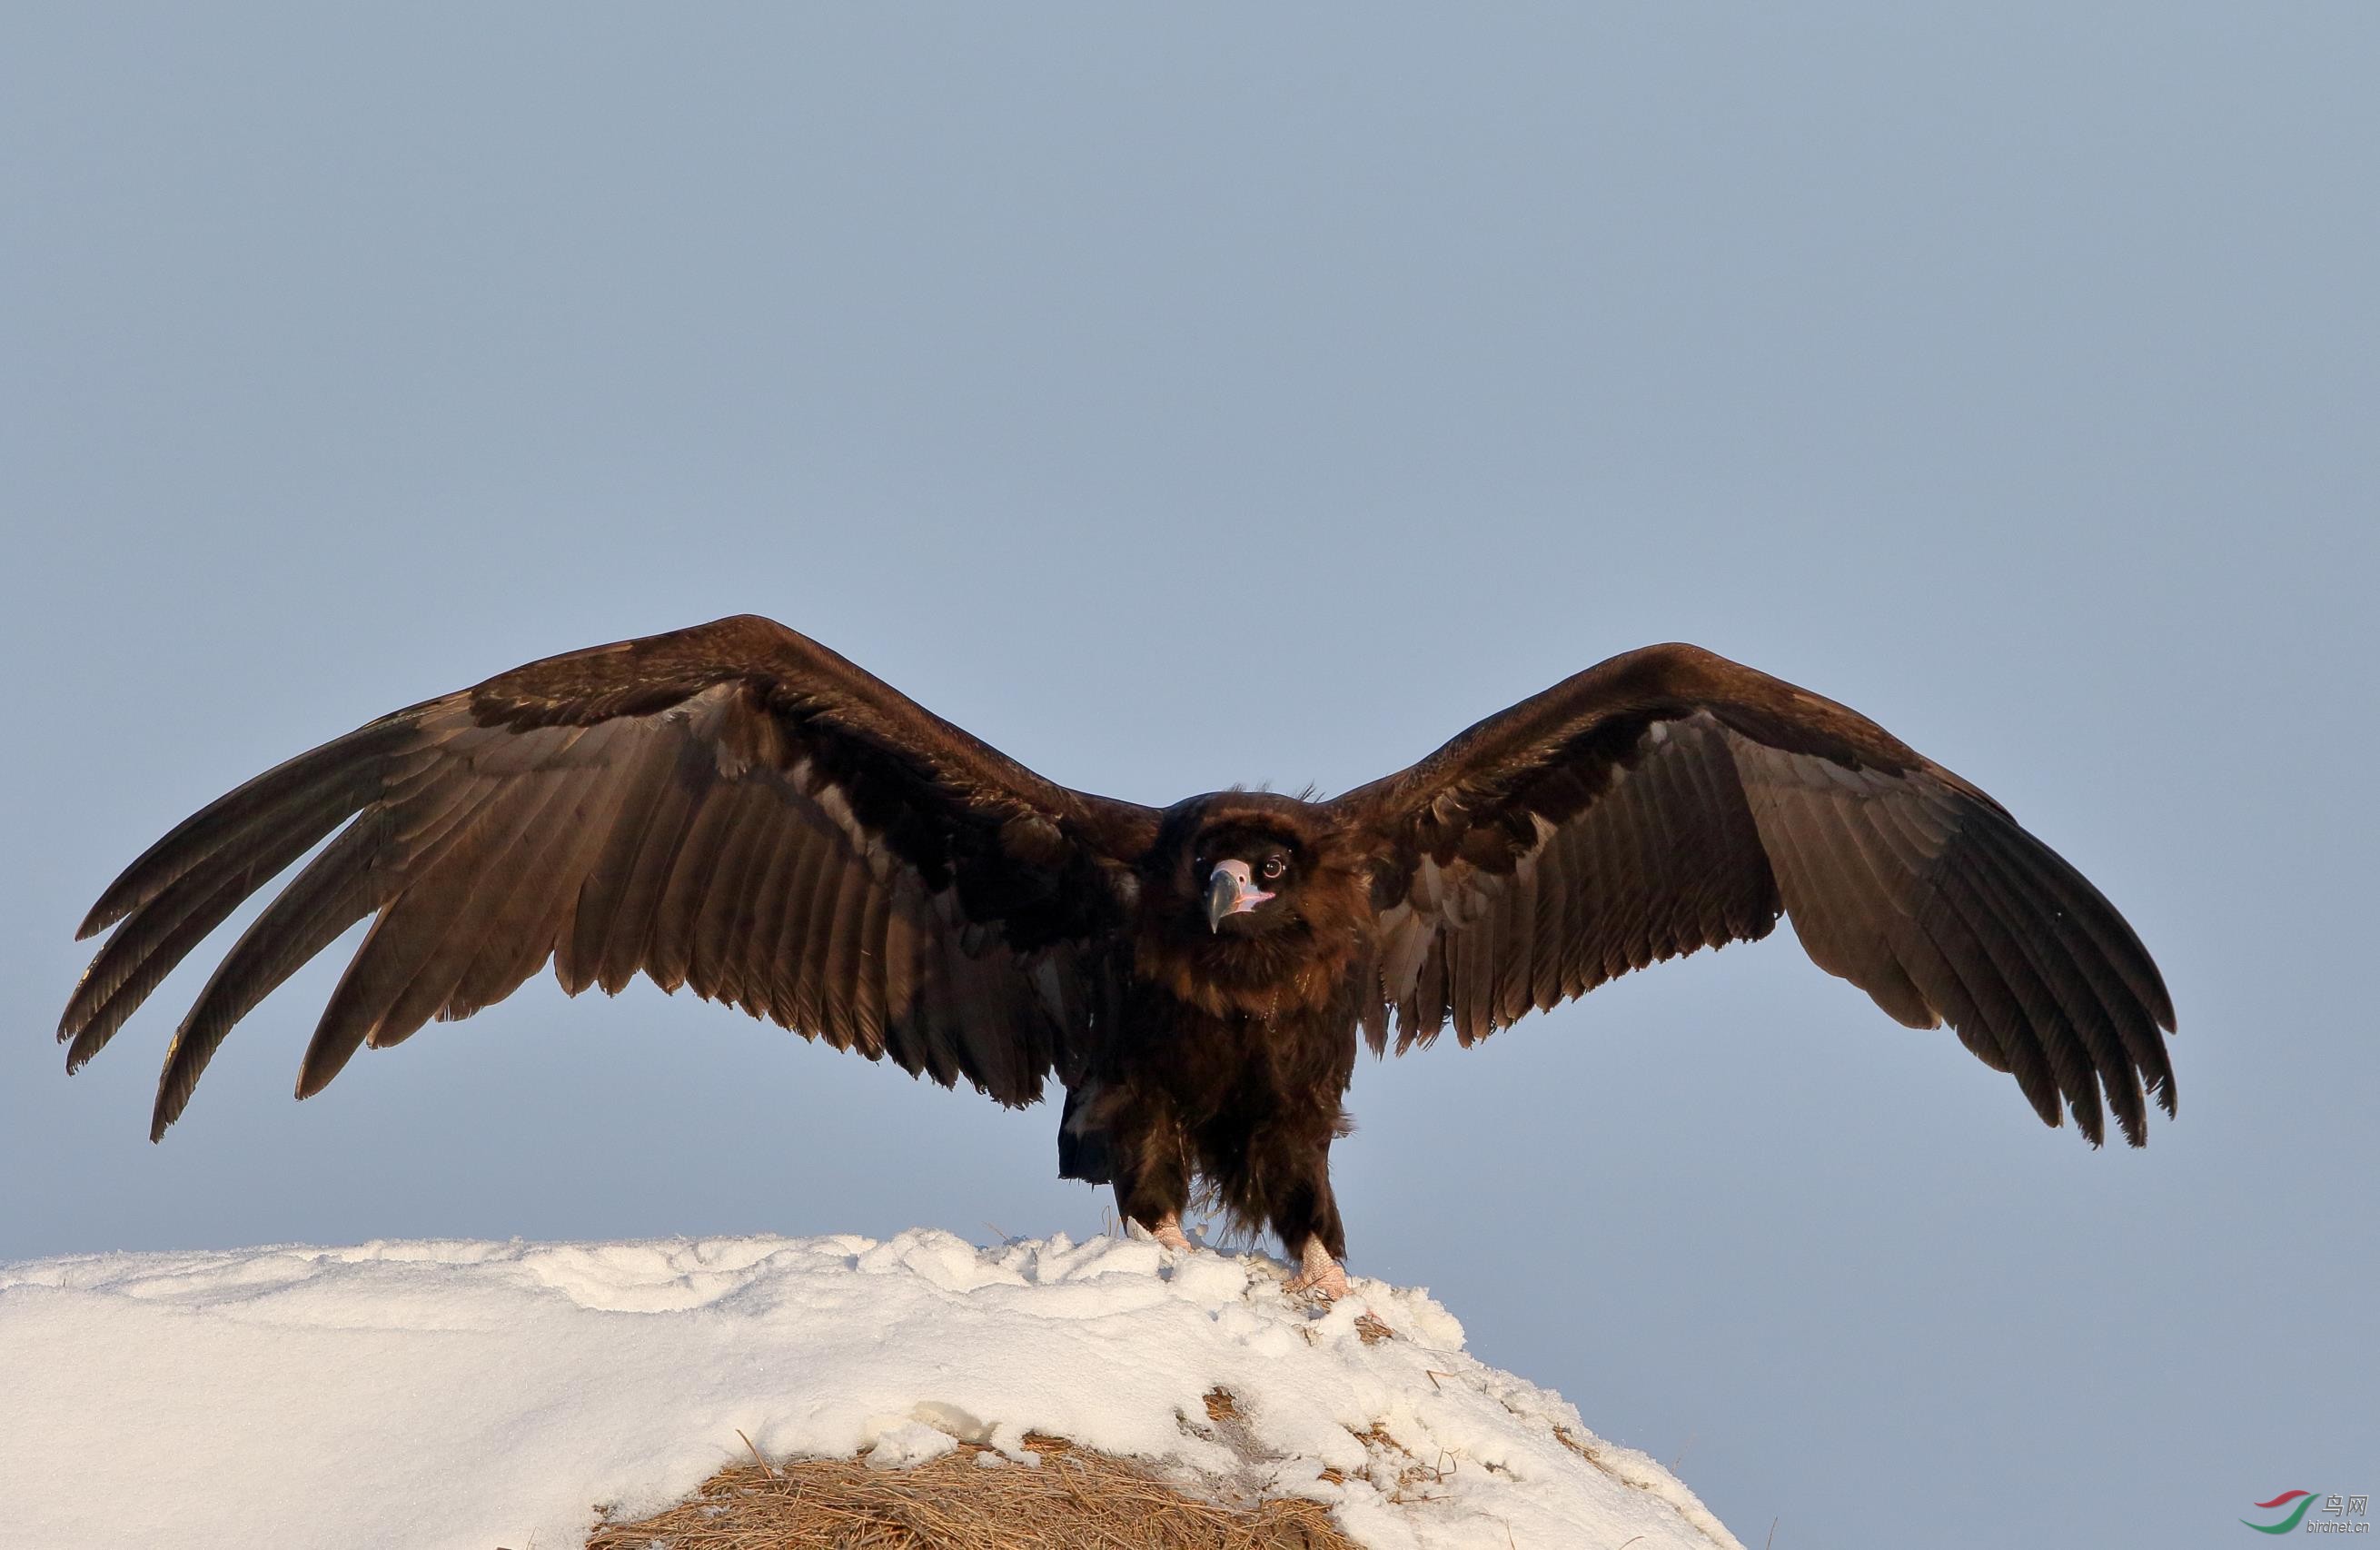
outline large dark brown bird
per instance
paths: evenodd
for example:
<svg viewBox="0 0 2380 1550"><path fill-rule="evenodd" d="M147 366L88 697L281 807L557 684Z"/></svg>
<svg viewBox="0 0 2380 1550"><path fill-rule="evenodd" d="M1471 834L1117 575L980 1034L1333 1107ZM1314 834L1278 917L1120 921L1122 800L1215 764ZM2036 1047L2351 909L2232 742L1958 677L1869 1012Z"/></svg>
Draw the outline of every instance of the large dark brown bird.
<svg viewBox="0 0 2380 1550"><path fill-rule="evenodd" d="M167 972L248 897L338 829L229 950L167 1051L150 1134L162 1138L234 1023L356 921L374 917L304 1053L297 1095L320 1092L356 1053L499 1001L551 959L565 991L619 990L638 973L1015 1106L1035 1102L1053 1071L1064 1087L1061 1172L1113 1187L1122 1213L1172 1247L1196 1177L1244 1223L1270 1226L1304 1269L1293 1287L1343 1290L1344 1237L1327 1167L1360 1036L1379 1051L1427 1044L1451 1023L1461 1044L1658 959L1767 934L1788 912L1809 956L1913 1028L1946 1023L2056 1127L2063 1105L2095 1145L2110 1107L2127 1141L2143 1143L2148 1097L2174 1111L2170 1000L2149 954L2098 891L1983 792L1843 706L1693 646L1658 645L1611 659L1476 725L1410 769L1326 801L1238 790L1192 798L1162 812L1050 784L808 639L764 618L746 616L546 659L379 719L253 779L177 826L106 889L80 933L114 926L61 1019L71 1070L95 1055Z"/></svg>

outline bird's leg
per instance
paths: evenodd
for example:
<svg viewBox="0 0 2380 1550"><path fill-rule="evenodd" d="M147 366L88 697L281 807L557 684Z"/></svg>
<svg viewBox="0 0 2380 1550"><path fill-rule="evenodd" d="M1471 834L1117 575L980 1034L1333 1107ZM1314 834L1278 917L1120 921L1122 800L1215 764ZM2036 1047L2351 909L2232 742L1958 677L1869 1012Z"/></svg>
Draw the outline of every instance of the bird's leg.
<svg viewBox="0 0 2380 1550"><path fill-rule="evenodd" d="M1288 1202L1290 1222L1305 1221L1313 1224L1302 1231L1293 1227L1283 1232L1284 1245L1300 1257L1301 1270L1286 1286L1292 1294L1316 1292L1326 1300L1335 1300L1350 1290L1347 1275L1334 1251L1344 1252L1344 1239L1333 1196L1325 1177L1318 1187L1293 1191ZM1277 1230L1284 1224L1276 1217Z"/></svg>
<svg viewBox="0 0 2380 1550"><path fill-rule="evenodd" d="M1180 1226L1180 1214L1188 1202L1190 1182L1184 1138L1172 1105L1160 1093L1141 1092L1111 1120L1118 1165L1112 1181L1119 1214L1147 1230L1164 1247L1185 1251L1191 1247Z"/></svg>
<svg viewBox="0 0 2380 1550"><path fill-rule="evenodd" d="M1350 1292L1350 1285L1346 1272L1318 1234L1307 1238L1304 1245L1301 1273L1287 1283L1286 1289L1293 1294L1313 1291L1327 1301L1333 1301Z"/></svg>
<svg viewBox="0 0 2380 1550"><path fill-rule="evenodd" d="M1311 1124L1296 1128L1279 1128L1265 1139L1270 1153L1258 1161L1269 1166L1261 1171L1282 1182L1267 1213L1286 1251L1301 1262L1301 1270L1286 1286L1293 1294L1315 1291L1330 1301L1346 1294L1350 1283L1337 1257L1345 1252L1345 1238L1328 1173L1328 1152L1336 1129L1336 1108Z"/></svg>

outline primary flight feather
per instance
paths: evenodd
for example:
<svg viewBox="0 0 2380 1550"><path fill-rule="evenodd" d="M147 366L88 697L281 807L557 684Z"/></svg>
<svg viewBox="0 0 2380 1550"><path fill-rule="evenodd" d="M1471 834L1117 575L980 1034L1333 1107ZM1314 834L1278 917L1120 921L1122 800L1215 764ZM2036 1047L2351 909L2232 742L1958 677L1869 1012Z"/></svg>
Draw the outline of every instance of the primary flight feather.
<svg viewBox="0 0 2380 1550"><path fill-rule="evenodd" d="M2112 905L1986 795L1843 706L1690 645L1654 646L1609 660L1475 726L1410 769L1323 802L1245 790L1196 797L1161 811L1055 786L790 629L750 616L546 659L385 716L258 776L176 826L108 887L80 928L107 936L60 1021L71 1070L98 1052L168 972L245 899L336 830L221 961L168 1047L150 1133L162 1138L229 1030L295 970L366 916L373 921L324 1009L298 1071L298 1096L319 1092L362 1045L383 1046L502 999L551 959L565 991L619 990L638 973L1013 1105L1035 1102L1052 1073L1064 1087L1061 1173L1113 1186L1121 1211L1172 1246L1196 1176L1243 1221L1272 1227L1320 1292L1342 1290L1344 1239L1327 1169L1360 1035L1377 1051L1428 1043L1451 1023L1461 1044L1658 959L1767 934L1784 912L1811 957L1911 1027L1948 1025L2055 1127L2065 1111L2096 1145L2109 1109L2127 1141L2143 1144L2149 1100L2173 1112L2172 1007L2155 964Z"/></svg>

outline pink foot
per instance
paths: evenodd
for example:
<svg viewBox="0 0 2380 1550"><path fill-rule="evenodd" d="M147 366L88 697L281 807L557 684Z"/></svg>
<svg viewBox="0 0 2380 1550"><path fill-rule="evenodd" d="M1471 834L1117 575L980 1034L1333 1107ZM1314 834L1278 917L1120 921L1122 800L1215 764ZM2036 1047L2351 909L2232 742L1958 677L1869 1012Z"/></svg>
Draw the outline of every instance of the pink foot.
<svg viewBox="0 0 2380 1550"><path fill-rule="evenodd" d="M1309 1238L1304 1248L1302 1271L1286 1284L1286 1290L1293 1294L1313 1292L1326 1301L1334 1301L1350 1292L1350 1285L1345 1270L1326 1250L1318 1238Z"/></svg>
<svg viewBox="0 0 2380 1550"><path fill-rule="evenodd" d="M1181 1228L1178 1214L1168 1213L1152 1231L1152 1236L1161 1247L1186 1253L1192 1251L1194 1247Z"/></svg>

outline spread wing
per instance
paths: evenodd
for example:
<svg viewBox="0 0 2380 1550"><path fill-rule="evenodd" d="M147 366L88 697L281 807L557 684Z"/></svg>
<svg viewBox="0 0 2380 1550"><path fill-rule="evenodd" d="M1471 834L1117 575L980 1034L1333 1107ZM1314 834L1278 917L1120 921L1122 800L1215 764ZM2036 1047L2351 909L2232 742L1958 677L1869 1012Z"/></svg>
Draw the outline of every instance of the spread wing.
<svg viewBox="0 0 2380 1550"><path fill-rule="evenodd" d="M2174 1029L2172 1005L2154 962L2115 909L2077 872L1981 791L1845 707L1694 647L1668 644L1618 656L1475 726L1411 769L1346 794L1332 805L1375 846L1381 998L1367 1009L1366 1034L1383 1049L1389 1005L1396 1007L1400 1051L1452 1023L1463 1044L1655 960L1768 934L1782 910L1813 959L1911 1027L1951 1026L1971 1052L2014 1078L2046 1123L2058 1125L2060 1097L2094 1145L2103 1139L2102 1093L2130 1142L2144 1141L2144 1091L2173 1112L2174 1078L2162 1032Z"/></svg>
<svg viewBox="0 0 2380 1550"><path fill-rule="evenodd" d="M160 1081L152 1140L179 1116L207 1062L235 1023L299 966L367 915L376 917L321 1018L298 1080L301 1098L321 1090L360 1046L399 1043L431 1018L458 1019L504 997L551 958L565 990L618 990L638 972L950 1084L963 1077L1005 1104L1027 1104L1097 1010L1102 948L1128 905L1126 862L1154 836L1155 813L1048 783L804 636L760 617L744 616L544 660L383 717L253 779L176 827L106 889L80 934L115 926L75 992L59 1027L72 1069L95 1054L164 976L242 901L338 829L230 949L176 1034Z"/></svg>

